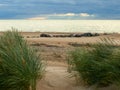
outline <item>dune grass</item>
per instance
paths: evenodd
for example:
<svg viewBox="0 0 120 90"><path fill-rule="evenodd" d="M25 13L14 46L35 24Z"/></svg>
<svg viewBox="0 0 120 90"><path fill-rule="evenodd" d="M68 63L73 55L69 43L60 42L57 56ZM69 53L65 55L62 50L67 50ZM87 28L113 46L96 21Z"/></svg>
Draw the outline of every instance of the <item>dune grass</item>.
<svg viewBox="0 0 120 90"><path fill-rule="evenodd" d="M74 71L78 71L77 72L80 77L84 82L86 84L91 86L92 85L96 85L101 87L108 86L112 84L120 84L120 53L120 48L118 47L114 47L114 42L109 39L103 39L101 43L98 43L94 45L93 44L91 48L78 48L70 52L70 55L68 61L69 66L70 70Z"/></svg>
<svg viewBox="0 0 120 90"><path fill-rule="evenodd" d="M27 43L22 37L16 30L12 30L14 31L8 31L3 34L0 38L0 90L36 90L36 85L37 79L41 79L44 69L42 62L40 59L40 58L33 49L28 46Z"/></svg>

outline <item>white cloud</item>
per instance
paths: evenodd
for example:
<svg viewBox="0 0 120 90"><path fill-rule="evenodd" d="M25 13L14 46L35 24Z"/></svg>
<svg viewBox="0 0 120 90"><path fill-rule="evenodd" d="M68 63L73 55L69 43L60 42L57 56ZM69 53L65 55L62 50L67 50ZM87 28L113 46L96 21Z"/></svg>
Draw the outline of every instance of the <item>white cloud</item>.
<svg viewBox="0 0 120 90"><path fill-rule="evenodd" d="M64 14L52 14L49 16L76 16L76 14L74 13L68 13Z"/></svg>
<svg viewBox="0 0 120 90"><path fill-rule="evenodd" d="M28 20L46 20L48 18L44 17L35 17L31 18L28 18Z"/></svg>
<svg viewBox="0 0 120 90"><path fill-rule="evenodd" d="M96 15L85 13L80 13L79 15L82 17L92 17Z"/></svg>
<svg viewBox="0 0 120 90"><path fill-rule="evenodd" d="M76 14L74 13L68 13L64 15L68 16L76 16Z"/></svg>
<svg viewBox="0 0 120 90"><path fill-rule="evenodd" d="M69 16L71 17L74 16L87 17L94 17L95 15L94 14L84 13L78 13L80 14L74 13L65 13L63 14L55 14L45 15L48 16L61 16L59 17L66 16L66 17Z"/></svg>
<svg viewBox="0 0 120 90"><path fill-rule="evenodd" d="M27 19L38 20L42 20L49 19L53 18L51 19L58 18L74 18L72 19L76 18L80 18L78 19L82 18L80 19L85 18L92 18L96 15L92 14L84 13L64 13L58 14L54 13L56 14L46 14L34 17L30 18Z"/></svg>

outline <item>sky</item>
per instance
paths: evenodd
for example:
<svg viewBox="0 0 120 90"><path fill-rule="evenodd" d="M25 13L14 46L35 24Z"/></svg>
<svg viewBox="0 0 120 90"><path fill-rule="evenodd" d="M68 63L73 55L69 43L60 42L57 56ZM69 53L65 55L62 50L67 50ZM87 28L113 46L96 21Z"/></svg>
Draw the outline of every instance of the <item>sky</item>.
<svg viewBox="0 0 120 90"><path fill-rule="evenodd" d="M0 0L0 19L76 19L74 20L83 19L116 19L116 20L120 19L120 0Z"/></svg>

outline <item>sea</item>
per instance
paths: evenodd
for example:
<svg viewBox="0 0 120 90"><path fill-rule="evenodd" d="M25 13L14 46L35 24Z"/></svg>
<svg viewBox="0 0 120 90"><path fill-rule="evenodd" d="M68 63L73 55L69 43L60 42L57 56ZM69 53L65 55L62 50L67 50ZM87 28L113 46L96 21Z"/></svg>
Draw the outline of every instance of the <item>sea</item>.
<svg viewBox="0 0 120 90"><path fill-rule="evenodd" d="M18 31L27 32L85 32L102 33L120 33L120 20L0 20L0 31L4 31L11 30L13 28L17 29Z"/></svg>

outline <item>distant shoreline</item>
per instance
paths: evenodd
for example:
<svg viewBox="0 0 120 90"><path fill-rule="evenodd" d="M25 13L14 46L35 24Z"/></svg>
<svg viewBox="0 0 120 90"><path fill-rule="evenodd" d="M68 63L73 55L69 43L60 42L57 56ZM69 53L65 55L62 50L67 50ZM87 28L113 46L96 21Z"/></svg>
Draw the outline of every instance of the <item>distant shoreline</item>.
<svg viewBox="0 0 120 90"><path fill-rule="evenodd" d="M67 33L81 33L81 32L85 33L89 32L94 33L120 33L120 20L1 20L0 23L0 29L1 33L3 31L11 30L12 27L16 29L18 29L18 31L23 32L43 32L47 33L49 32L53 32L62 33L60 32Z"/></svg>

